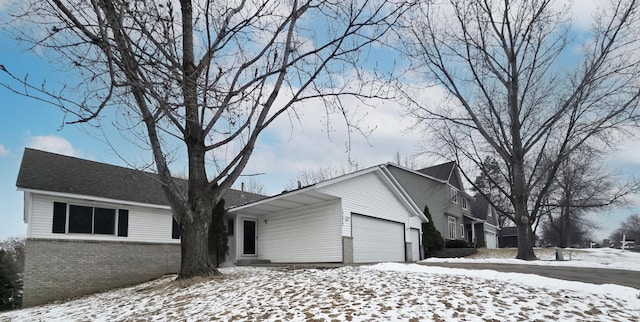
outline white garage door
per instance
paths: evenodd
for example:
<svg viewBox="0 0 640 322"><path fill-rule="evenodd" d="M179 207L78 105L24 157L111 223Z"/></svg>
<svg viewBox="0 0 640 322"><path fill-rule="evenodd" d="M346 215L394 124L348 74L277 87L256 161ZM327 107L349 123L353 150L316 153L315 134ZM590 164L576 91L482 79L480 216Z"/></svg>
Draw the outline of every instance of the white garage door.
<svg viewBox="0 0 640 322"><path fill-rule="evenodd" d="M404 247L404 224L360 215L352 215L352 222L353 252L354 262L378 262L393 261L402 262L405 260Z"/></svg>
<svg viewBox="0 0 640 322"><path fill-rule="evenodd" d="M419 261L420 259L420 232L418 229L412 228L410 230L410 238L412 245L412 261Z"/></svg>
<svg viewBox="0 0 640 322"><path fill-rule="evenodd" d="M498 248L497 235L494 233L489 231L485 231L485 235L486 247L489 248Z"/></svg>

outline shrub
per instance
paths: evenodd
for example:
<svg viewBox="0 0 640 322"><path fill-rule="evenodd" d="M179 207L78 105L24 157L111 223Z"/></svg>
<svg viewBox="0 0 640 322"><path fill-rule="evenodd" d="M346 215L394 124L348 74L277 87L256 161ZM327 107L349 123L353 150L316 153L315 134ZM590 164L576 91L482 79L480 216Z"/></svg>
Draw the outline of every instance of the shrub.
<svg viewBox="0 0 640 322"><path fill-rule="evenodd" d="M469 244L464 240L447 240L445 243L445 248L469 248Z"/></svg>
<svg viewBox="0 0 640 322"><path fill-rule="evenodd" d="M444 241L442 237L435 227L431 216L429 212L428 207L425 206L424 213L430 222L422 223L423 241L423 246L424 252L426 257L430 257L435 252L442 250L444 247Z"/></svg>
<svg viewBox="0 0 640 322"><path fill-rule="evenodd" d="M0 242L0 311L20 308L22 303L22 277L24 269L24 258L25 240L22 238L10 238Z"/></svg>
<svg viewBox="0 0 640 322"><path fill-rule="evenodd" d="M225 226L225 200L221 199L214 208L212 212L212 218L208 236L208 247L211 258L216 262L213 263L217 268L221 262L224 261L226 255L229 249L228 242L228 235Z"/></svg>

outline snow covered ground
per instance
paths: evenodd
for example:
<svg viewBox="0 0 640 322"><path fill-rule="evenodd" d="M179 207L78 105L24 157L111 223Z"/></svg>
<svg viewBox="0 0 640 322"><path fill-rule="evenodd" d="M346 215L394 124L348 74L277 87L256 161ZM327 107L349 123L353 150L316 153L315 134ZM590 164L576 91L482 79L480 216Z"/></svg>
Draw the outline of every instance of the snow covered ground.
<svg viewBox="0 0 640 322"><path fill-rule="evenodd" d="M384 263L379 265L320 269L294 269L282 267L232 267L222 269L224 276L178 282L171 276L135 286L84 297L76 300L9 312L0 313L0 321L198 321L203 320L248 321L640 321L640 290L614 285L597 285L553 279L527 274L505 273L488 270L466 270L408 264ZM596 258L609 255L597 252L592 256L582 262L597 262ZM623 253L621 257L636 258Z"/></svg>
<svg viewBox="0 0 640 322"><path fill-rule="evenodd" d="M423 261L424 262L475 263L495 263L558 266L583 267L618 269L640 271L640 253L627 250L623 251L619 249L604 248L584 249L563 249L564 261L555 261L555 249L551 248L535 249L536 256L541 260L524 262L515 258L517 249L480 249L477 254L466 258L430 258Z"/></svg>

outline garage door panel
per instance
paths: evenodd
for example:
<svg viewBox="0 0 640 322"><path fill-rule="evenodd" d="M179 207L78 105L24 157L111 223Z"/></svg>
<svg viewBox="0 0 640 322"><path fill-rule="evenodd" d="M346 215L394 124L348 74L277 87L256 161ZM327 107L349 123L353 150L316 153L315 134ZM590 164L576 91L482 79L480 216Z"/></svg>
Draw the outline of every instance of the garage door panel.
<svg viewBox="0 0 640 322"><path fill-rule="evenodd" d="M404 261L404 224L360 215L353 215L352 220L352 232L353 242L354 262L373 262L396 261Z"/></svg>
<svg viewBox="0 0 640 322"><path fill-rule="evenodd" d="M497 240L497 236L496 234L492 232L486 231L485 233L485 237L486 247L489 248L497 248L497 244L498 244Z"/></svg>

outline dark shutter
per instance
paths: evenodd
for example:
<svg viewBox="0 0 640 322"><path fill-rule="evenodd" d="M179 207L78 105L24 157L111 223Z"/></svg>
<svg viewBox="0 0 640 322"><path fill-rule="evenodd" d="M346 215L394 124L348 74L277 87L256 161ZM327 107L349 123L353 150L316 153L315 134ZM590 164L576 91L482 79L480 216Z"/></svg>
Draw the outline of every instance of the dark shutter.
<svg viewBox="0 0 640 322"><path fill-rule="evenodd" d="M179 239L180 237L180 227L176 220L172 216L172 222L173 220L172 227L172 239Z"/></svg>
<svg viewBox="0 0 640 322"><path fill-rule="evenodd" d="M53 213L53 218L52 233L60 233L64 234L66 225L66 213L67 205L66 203L54 202Z"/></svg>
<svg viewBox="0 0 640 322"><path fill-rule="evenodd" d="M128 210L124 209L120 209L119 211L118 224L118 231L117 235L123 237L127 237L128 235Z"/></svg>
<svg viewBox="0 0 640 322"><path fill-rule="evenodd" d="M233 236L234 234L234 221L233 219L229 219L227 223L227 235L229 236Z"/></svg>

